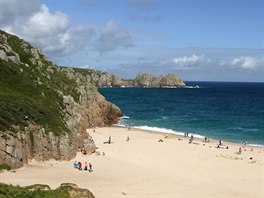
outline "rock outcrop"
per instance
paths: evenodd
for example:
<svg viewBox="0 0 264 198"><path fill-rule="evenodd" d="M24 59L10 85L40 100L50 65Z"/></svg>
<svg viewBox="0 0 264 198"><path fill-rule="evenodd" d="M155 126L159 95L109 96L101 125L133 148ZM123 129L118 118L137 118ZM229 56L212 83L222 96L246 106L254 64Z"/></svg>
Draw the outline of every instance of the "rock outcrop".
<svg viewBox="0 0 264 198"><path fill-rule="evenodd" d="M86 129L90 126L108 126L118 122L118 118L122 115L120 110L117 106L106 101L104 97L99 93L89 77L83 75L71 69L61 68L48 60L41 52L41 50L24 41L15 36L0 31L0 99L0 163L7 163L13 168L20 167L30 159L45 160L52 158L60 160L68 160L74 157L78 149L85 147L91 153L95 151L96 147L93 141L87 139Z"/></svg>
<svg viewBox="0 0 264 198"><path fill-rule="evenodd" d="M80 72L82 75L87 76L87 80L91 82L93 84L98 87L151 87L155 88L162 87L168 87L183 88L185 87L185 83L180 78L177 74L170 74L157 76L157 77L152 75L148 73L139 73L136 77L135 79L130 80L122 79L122 78L112 74L105 72L97 71L89 69L86 69L74 68L74 70Z"/></svg>

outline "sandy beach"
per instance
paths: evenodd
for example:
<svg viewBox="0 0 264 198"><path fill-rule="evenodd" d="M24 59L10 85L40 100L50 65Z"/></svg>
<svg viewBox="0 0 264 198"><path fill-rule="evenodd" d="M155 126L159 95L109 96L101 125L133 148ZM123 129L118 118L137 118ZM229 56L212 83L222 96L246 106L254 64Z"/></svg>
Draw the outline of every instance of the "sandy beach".
<svg viewBox="0 0 264 198"><path fill-rule="evenodd" d="M47 184L53 188L57 188L62 183L76 183L79 187L89 189L98 198L117 198L121 197L136 198L153 198L158 197L167 198L191 198L195 197L204 198L264 198L264 148L259 148L243 147L240 145L223 142L223 144L229 148L215 148L219 142L213 141L207 143L195 138L193 143L189 144L188 137L179 137L171 134L153 133L145 132L140 130L114 127L107 127L105 128L97 128L95 132L90 131L100 154L84 155L77 153L76 158L69 161L57 161L53 160L45 162L37 162L33 160L27 165L13 172L5 172L1 173L0 181L4 183L25 186L33 184ZM81 171L73 168L73 163L75 160L83 162L93 163L93 172ZM104 144L108 139L110 135L112 144ZM242 149L242 154L237 154L240 146ZM126 140L129 135L129 141Z"/></svg>

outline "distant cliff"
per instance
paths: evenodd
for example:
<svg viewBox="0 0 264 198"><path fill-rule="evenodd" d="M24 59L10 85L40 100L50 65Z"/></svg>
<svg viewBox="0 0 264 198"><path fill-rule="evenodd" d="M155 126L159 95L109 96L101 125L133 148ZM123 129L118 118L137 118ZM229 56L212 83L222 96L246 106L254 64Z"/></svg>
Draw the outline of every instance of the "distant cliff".
<svg viewBox="0 0 264 198"><path fill-rule="evenodd" d="M73 68L73 70L78 72L87 77L88 80L93 84L98 87L124 87L122 86L129 87L174 87L181 88L185 87L185 83L180 78L177 74L173 74L161 75L156 77L148 73L139 73L136 77L136 78L131 80L127 80L115 75L105 72L93 70L91 69Z"/></svg>
<svg viewBox="0 0 264 198"><path fill-rule="evenodd" d="M120 109L116 106L106 101L104 97L98 92L90 77L83 75L72 69L61 68L50 61L42 54L40 49L36 48L23 40L17 37L0 30L0 163L6 163L15 168L20 167L30 159L34 158L37 160L47 160L51 158L68 160L74 157L78 148L83 147L89 152L93 152L95 148L94 142L88 140L84 130L92 125L99 126L106 126L118 122L118 118L122 115Z"/></svg>

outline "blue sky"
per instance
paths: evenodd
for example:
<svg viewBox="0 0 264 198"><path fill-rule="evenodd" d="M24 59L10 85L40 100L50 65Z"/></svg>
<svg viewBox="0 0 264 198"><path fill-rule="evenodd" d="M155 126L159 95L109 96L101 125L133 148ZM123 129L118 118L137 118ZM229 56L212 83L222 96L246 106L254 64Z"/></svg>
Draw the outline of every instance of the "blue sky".
<svg viewBox="0 0 264 198"><path fill-rule="evenodd" d="M111 0L37 0L0 0L1 15L0 28L23 38L41 48L46 55L57 64L76 67L92 68L111 72L126 78L134 78L139 71L152 73L156 75L168 73L177 73L185 80L236 81L264 81L264 59L263 54L264 38L264 0Z"/></svg>

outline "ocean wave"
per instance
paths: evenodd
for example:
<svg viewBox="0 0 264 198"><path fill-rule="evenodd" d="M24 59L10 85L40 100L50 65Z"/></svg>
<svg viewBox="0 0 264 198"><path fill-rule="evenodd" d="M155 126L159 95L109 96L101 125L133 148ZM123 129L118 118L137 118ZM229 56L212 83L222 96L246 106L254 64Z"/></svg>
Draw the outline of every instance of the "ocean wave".
<svg viewBox="0 0 264 198"><path fill-rule="evenodd" d="M264 148L264 145L256 144L247 144L247 146L257 147L262 148Z"/></svg>
<svg viewBox="0 0 264 198"><path fill-rule="evenodd" d="M129 119L131 117L127 116L124 116L120 117L120 119Z"/></svg>
<svg viewBox="0 0 264 198"><path fill-rule="evenodd" d="M175 131L175 130L164 128L157 127L143 126L133 126L133 128L149 131L161 133L166 133L173 134L181 136L185 136L184 135L186 132ZM198 134L190 133L189 131L188 135L189 133L189 136L193 135L193 137L199 138L201 139L205 137L203 136Z"/></svg>

